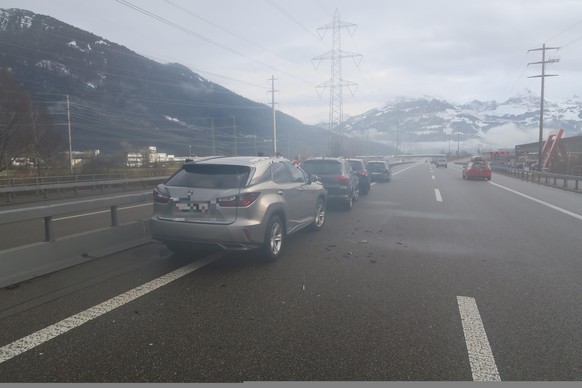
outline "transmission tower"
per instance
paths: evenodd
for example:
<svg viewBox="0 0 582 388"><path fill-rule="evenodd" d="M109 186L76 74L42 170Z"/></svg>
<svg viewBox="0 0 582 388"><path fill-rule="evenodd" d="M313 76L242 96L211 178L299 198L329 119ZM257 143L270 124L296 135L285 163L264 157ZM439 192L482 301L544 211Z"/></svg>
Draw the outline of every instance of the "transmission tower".
<svg viewBox="0 0 582 388"><path fill-rule="evenodd" d="M353 58L357 67L361 61L363 55L345 51L341 49L341 30L346 29L352 36L358 25L341 21L338 10L336 8L333 21L317 29L320 38L323 39L328 30L332 30L332 49L326 53L312 59L312 62L317 61L316 69L322 60L329 60L331 63L331 78L327 81L317 86L316 89L321 98L325 89L329 88L330 93L329 108L329 137L328 154L338 156L343 154L343 93L343 88L347 87L353 96L357 88L357 84L344 80L342 76L342 58ZM332 132L335 128L339 128L339 140L333 143Z"/></svg>

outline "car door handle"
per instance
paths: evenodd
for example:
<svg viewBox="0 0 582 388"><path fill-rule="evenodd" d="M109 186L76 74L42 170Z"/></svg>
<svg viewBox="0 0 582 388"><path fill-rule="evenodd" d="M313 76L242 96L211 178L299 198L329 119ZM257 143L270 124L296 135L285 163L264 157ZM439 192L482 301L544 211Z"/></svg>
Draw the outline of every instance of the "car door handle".
<svg viewBox="0 0 582 388"><path fill-rule="evenodd" d="M284 195L284 191L280 190L278 192L279 195Z"/></svg>

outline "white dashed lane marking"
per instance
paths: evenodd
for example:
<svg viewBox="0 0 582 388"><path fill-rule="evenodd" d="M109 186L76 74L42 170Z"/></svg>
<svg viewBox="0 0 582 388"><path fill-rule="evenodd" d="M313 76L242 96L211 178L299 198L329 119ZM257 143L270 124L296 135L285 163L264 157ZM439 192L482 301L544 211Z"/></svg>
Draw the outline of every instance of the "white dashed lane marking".
<svg viewBox="0 0 582 388"><path fill-rule="evenodd" d="M443 202L443 200L439 189L434 189L437 202Z"/></svg>
<svg viewBox="0 0 582 388"><path fill-rule="evenodd" d="M475 381L501 381L488 339L474 298L468 297L458 296L457 301L459 309L470 363L473 379Z"/></svg>

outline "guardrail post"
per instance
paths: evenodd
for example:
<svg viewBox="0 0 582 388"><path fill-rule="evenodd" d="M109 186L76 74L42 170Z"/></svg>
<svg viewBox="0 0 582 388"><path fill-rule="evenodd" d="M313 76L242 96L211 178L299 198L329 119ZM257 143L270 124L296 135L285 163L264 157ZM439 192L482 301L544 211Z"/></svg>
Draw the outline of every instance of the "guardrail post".
<svg viewBox="0 0 582 388"><path fill-rule="evenodd" d="M111 206L111 225L112 227L116 227L119 226L117 210L118 207L116 206Z"/></svg>
<svg viewBox="0 0 582 388"><path fill-rule="evenodd" d="M577 178L575 181L575 190L579 190L579 181Z"/></svg>
<svg viewBox="0 0 582 388"><path fill-rule="evenodd" d="M567 178L564 178L564 183L563 187L566 187L564 188L568 187L567 180Z"/></svg>
<svg viewBox="0 0 582 388"><path fill-rule="evenodd" d="M46 216L48 217L44 217L45 241L48 242L53 241L52 224L52 216Z"/></svg>

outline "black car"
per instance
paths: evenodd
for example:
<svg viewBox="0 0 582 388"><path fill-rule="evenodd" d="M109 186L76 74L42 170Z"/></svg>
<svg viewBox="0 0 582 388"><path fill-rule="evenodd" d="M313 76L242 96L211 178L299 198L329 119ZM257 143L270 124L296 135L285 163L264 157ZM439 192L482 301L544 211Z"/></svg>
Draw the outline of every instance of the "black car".
<svg viewBox="0 0 582 388"><path fill-rule="evenodd" d="M372 182L379 182L377 181L389 182L391 179L391 172L388 165L386 161L369 161L366 165L370 178Z"/></svg>
<svg viewBox="0 0 582 388"><path fill-rule="evenodd" d="M346 159L339 157L315 157L305 160L302 165L302 169L309 174L313 174L317 176L327 191L327 199L331 202L339 202L343 204L346 210L351 210L354 201L358 199L359 195L358 176L353 172L349 163Z"/></svg>
<svg viewBox="0 0 582 388"><path fill-rule="evenodd" d="M358 177L359 181L359 189L360 193L366 195L370 191L371 187L371 183L370 178L367 171L364 160L360 159L347 159L351 167Z"/></svg>

